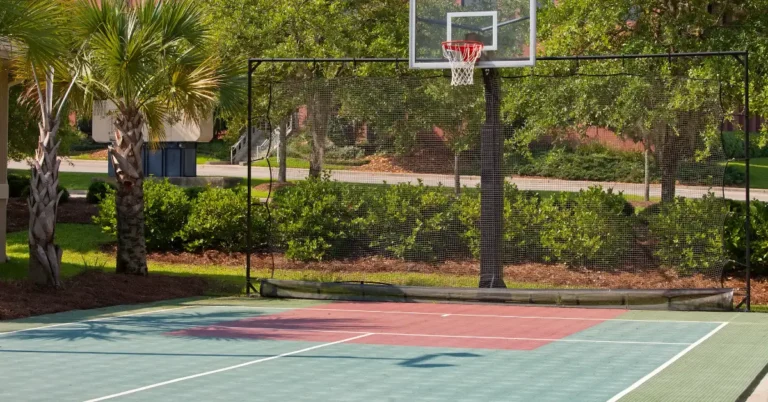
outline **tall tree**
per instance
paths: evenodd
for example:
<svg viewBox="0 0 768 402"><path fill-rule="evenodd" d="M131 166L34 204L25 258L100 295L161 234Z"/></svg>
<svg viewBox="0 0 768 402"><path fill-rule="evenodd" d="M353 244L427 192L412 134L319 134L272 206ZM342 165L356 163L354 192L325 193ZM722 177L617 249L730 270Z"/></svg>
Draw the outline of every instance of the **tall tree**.
<svg viewBox="0 0 768 402"><path fill-rule="evenodd" d="M28 238L30 254L29 265L29 278L39 284L57 287L61 285L60 277L62 250L55 242L55 229L59 202L61 195L58 191L58 177L60 162L57 154L60 142L57 136L61 125L66 103L74 84L72 67L67 36L64 32L64 8L62 2L46 0L9 0L0 13L0 40L10 43L14 53L14 73L28 84L28 89L23 92L23 100L36 103L39 110L37 150L32 161L30 189L28 204L30 215L29 234ZM55 78L57 69L63 73L65 92L56 92Z"/></svg>
<svg viewBox="0 0 768 402"><path fill-rule="evenodd" d="M146 248L144 230L142 149L146 140L157 141L164 136L164 123L184 120L197 122L209 115L217 102L225 108L234 106L239 82L220 64L218 57L210 56L209 33L198 2L190 0L136 2L125 0L80 0L74 8L74 31L83 42L85 72L80 82L89 99L109 102L115 105L114 120L115 136L110 146L110 161L116 173L117 185L117 273L147 275Z"/></svg>
<svg viewBox="0 0 768 402"><path fill-rule="evenodd" d="M751 58L753 70L753 111L768 112L768 104L765 100L766 75L761 73L760 64L768 55L764 50L768 42L768 1L700 1L686 2L655 0L610 0L601 2L599 8L594 8L594 3L586 0L562 0L556 4L548 3L541 12L539 20L540 46L545 53L555 55L573 55L623 53L669 53L749 49L754 52ZM644 142L647 149L653 148L655 158L662 171L662 201L669 201L674 197L677 169L682 158L690 156L692 151L689 147L704 130L690 125L673 126L690 118L690 113L698 106L689 104L676 108L676 114L664 116L668 124L644 124L645 130L626 130L624 134ZM726 83L737 84L743 79L742 70L735 61L719 57L679 60L668 63L645 63L645 71L664 76L717 79ZM725 85L722 99L728 111L737 113L743 106L743 89L741 85ZM691 90L684 85L664 89L673 94L683 94ZM578 91L586 97L604 96L602 92ZM649 115L640 119L650 123Z"/></svg>
<svg viewBox="0 0 768 402"><path fill-rule="evenodd" d="M206 3L206 13L212 24L220 55L229 62L245 64L248 57L297 57L314 58L337 57L404 57L407 51L408 11L407 2L400 0L344 0L340 1L268 0L211 0ZM254 117L265 111L268 101L268 83L287 79L320 80L352 73L352 66L307 63L261 66L254 74ZM313 93L307 95L311 138L310 174L317 177L322 170L330 109L332 90L321 85L311 86ZM382 69L392 70L393 66L361 66L355 73L363 75Z"/></svg>

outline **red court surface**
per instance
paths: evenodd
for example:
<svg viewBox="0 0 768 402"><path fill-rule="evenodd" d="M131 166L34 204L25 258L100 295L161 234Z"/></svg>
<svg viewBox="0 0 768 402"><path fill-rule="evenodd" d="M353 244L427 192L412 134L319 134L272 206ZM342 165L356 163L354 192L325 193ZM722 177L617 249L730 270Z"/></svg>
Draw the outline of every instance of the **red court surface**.
<svg viewBox="0 0 768 402"><path fill-rule="evenodd" d="M226 338L242 338L291 341L336 342L357 335L365 335L347 343L428 347L442 347L517 350L532 350L553 342L563 341L567 337L623 314L623 310L574 309L534 307L479 305L373 303L334 303L309 308L285 310L252 318L197 327L168 333L167 335Z"/></svg>

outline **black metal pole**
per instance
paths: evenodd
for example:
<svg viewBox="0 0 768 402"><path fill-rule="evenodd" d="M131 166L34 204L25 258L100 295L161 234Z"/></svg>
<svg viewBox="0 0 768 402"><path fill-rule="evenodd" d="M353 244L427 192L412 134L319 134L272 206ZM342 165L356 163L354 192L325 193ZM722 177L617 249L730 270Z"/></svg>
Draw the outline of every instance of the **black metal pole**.
<svg viewBox="0 0 768 402"><path fill-rule="evenodd" d="M251 144L252 122L252 75L251 62L249 60L247 74L248 74L247 89L247 134L246 132L247 142L247 201L246 256L246 295L250 296L252 286L251 281L251 267L252 227L251 223L252 215L252 188L251 184L252 178L251 166L252 150Z"/></svg>
<svg viewBox="0 0 768 402"><path fill-rule="evenodd" d="M749 102L749 52L744 53L744 78L745 102L744 111L745 121L744 125L745 139L745 196L746 200L745 217L745 247L746 269L746 311L751 311L751 235L750 237L751 227L750 196L750 113Z"/></svg>
<svg viewBox="0 0 768 402"><path fill-rule="evenodd" d="M600 55L558 56L551 56L537 57L537 61L587 60L626 59L675 58L705 57L710 56L743 56L748 52L744 51L720 51L716 52L697 52L675 53L641 54L622 54ZM409 59L397 58L251 58L249 62L295 63L318 62L339 62L368 63L407 62ZM425 60L428 61L444 61L443 59Z"/></svg>

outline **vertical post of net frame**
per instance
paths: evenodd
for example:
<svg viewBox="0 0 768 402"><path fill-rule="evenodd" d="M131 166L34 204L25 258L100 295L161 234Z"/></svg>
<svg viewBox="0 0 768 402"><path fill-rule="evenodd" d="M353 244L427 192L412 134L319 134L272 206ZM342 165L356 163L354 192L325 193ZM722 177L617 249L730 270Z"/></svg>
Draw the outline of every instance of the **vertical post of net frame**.
<svg viewBox="0 0 768 402"><path fill-rule="evenodd" d="M746 296L746 311L751 311L751 235L750 237L751 227L750 194L750 123L749 88L750 84L749 73L749 53L747 50L744 55L744 107L744 114L745 120L744 124L745 142L745 196L746 200L745 217L745 244L746 272L745 276Z"/></svg>
<svg viewBox="0 0 768 402"><path fill-rule="evenodd" d="M251 167L252 149L251 145L252 121L252 65L249 59L247 73L247 128L246 136L247 156L247 186L246 237L246 295L250 296L252 286L251 281L251 265L252 227L251 223L252 215L252 189L251 185L252 177Z"/></svg>

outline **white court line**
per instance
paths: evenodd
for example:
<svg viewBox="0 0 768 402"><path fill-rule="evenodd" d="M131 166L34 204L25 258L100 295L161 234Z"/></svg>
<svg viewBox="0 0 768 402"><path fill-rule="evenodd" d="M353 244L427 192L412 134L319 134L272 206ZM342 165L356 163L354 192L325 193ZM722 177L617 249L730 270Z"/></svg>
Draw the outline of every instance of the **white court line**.
<svg viewBox="0 0 768 402"><path fill-rule="evenodd" d="M620 344L643 345L664 345L687 346L691 343L663 342L623 341L602 340L554 338L537 338L515 337L480 336L464 335L428 334L404 333L382 332L346 331L340 330L291 329L272 327L252 327L254 328L218 325L204 327L207 328L219 328L226 329L239 328L259 330L266 330L302 332L325 333L350 334L384 335L389 336L412 337L456 338L461 339L496 340L531 341L559 342L582 343Z"/></svg>
<svg viewBox="0 0 768 402"><path fill-rule="evenodd" d="M678 360L693 349L708 339L727 325L729 323L722 323L703 337L683 350L647 375L637 381L630 386L607 401L608 402L616 402L640 386Z"/></svg>
<svg viewBox="0 0 768 402"><path fill-rule="evenodd" d="M36 330L42 330L50 328L58 327L83 323L108 320L126 317L137 316L168 311L188 308L196 306L181 306L171 308L159 309L148 311L110 316L84 320L40 326L5 332L0 332L0 336L17 333Z"/></svg>
<svg viewBox="0 0 768 402"><path fill-rule="evenodd" d="M625 322L652 323L696 323L719 324L728 323L723 321L704 321L662 320L623 319L601 318L560 317L540 316L506 315L476 314L449 313L437 312L420 312L402 311L380 310L349 309L333 308L296 307L292 308L270 307L250 306L235 306L244 308L270 310L282 310L286 311L295 310L310 311L359 312L364 313L387 314L420 315L438 315L442 317L448 316L469 317L506 318L553 320L588 321L595 321L604 322L608 321ZM205 307L234 307L225 305L205 305Z"/></svg>
<svg viewBox="0 0 768 402"><path fill-rule="evenodd" d="M209 371L175 379L157 383L142 387L86 401L87 402L96 402L115 398L171 384L209 375L215 374L240 368L263 362L264 362L313 350L351 341L372 335L370 332L364 334L334 342L326 343L266 358L251 361L215 370Z"/></svg>

